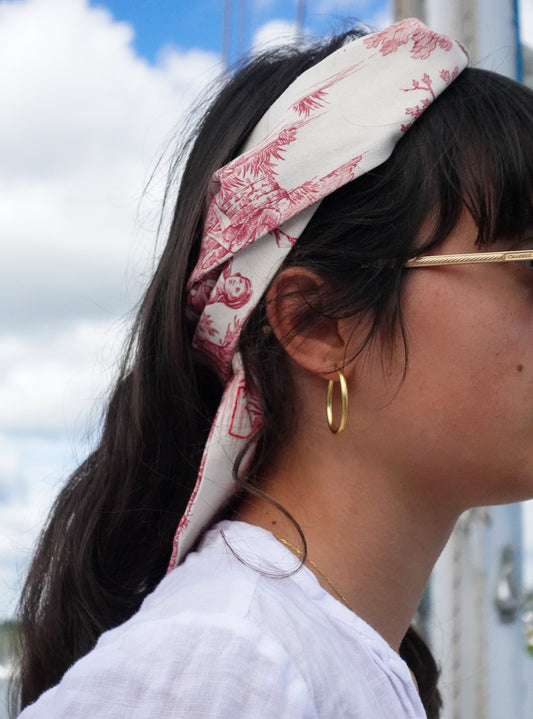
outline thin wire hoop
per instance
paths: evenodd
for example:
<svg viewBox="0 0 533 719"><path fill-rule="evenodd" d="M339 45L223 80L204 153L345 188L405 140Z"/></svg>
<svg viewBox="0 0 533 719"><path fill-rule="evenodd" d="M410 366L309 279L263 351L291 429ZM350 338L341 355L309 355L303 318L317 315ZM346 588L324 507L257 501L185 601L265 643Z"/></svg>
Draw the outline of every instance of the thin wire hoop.
<svg viewBox="0 0 533 719"><path fill-rule="evenodd" d="M348 408L348 390L346 380L342 371L339 370L338 375L341 394L341 415L339 423L335 428L333 416L333 396L334 380L329 380L327 389L326 408L327 421L330 431L334 434L339 434L343 432L347 424Z"/></svg>

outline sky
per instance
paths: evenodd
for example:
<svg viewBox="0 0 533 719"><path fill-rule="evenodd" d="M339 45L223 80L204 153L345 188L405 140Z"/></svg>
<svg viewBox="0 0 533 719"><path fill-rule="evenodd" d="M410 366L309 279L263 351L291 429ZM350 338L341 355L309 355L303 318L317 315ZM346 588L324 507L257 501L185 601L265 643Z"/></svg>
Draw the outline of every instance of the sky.
<svg viewBox="0 0 533 719"><path fill-rule="evenodd" d="M134 311L158 256L157 230L166 172L191 103L222 68L222 0L187 1L183 0L0 0L0 300L0 618L10 617L34 541L55 495L70 471L83 459L95 440L99 418ZM247 48L263 46L293 37L296 4L282 0L240 1L241 12L233 14L229 58L234 59ZM311 0L306 4L305 31L316 34L342 28L345 16L363 19L379 29L392 20L389 0ZM522 2L523 38L533 47L533 0Z"/></svg>

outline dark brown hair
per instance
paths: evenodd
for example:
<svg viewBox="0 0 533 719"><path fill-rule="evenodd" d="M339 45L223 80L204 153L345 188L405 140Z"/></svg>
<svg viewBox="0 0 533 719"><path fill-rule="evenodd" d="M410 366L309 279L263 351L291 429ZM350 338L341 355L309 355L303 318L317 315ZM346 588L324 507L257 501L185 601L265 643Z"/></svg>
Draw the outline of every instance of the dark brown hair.
<svg viewBox="0 0 533 719"><path fill-rule="evenodd" d="M93 647L100 634L128 619L163 577L168 564L174 532L191 493L208 431L220 398L221 386L215 376L195 356L190 346L191 331L184 312L186 280L198 257L209 182L214 171L234 157L265 111L296 77L358 33L347 33L305 49L289 48L271 51L244 64L221 89L187 146L188 154L166 247L139 311L128 352L108 405L99 446L72 475L57 499L41 537L20 601L20 652L19 705L23 708L60 679L69 666ZM323 277L329 290L318 311L311 301L303 324L314 322L321 313L340 318L359 314L372 319L370 334L381 331L391 337L401 329L401 292L408 273L402 267L407 258L442 241L467 206L479 226L479 243L489 243L493 237L522 237L532 220L533 154L533 94L518 84L491 73L468 69L443 93L404 136L387 162L326 198L284 263L308 267ZM258 303L239 340L248 379L256 385L266 415L251 470L239 480L245 486L259 486L262 471L277 446L290 437L292 384L283 349L273 335L261 331L266 319L264 302ZM410 629L400 651L414 670L429 718L439 717L436 664L424 642ZM430 215L433 219L430 235L420 237L421 228Z"/></svg>

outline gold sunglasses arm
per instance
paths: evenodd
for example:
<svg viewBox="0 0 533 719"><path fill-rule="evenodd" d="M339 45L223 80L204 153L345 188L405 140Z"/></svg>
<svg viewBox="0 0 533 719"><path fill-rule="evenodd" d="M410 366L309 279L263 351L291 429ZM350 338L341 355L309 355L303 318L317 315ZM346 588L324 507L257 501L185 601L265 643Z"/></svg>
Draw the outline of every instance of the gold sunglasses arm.
<svg viewBox="0 0 533 719"><path fill-rule="evenodd" d="M475 264L495 262L508 262L529 260L533 260L533 250L523 250L519 251L513 251L459 254L428 256L424 256L413 258L407 261L405 265L406 268L427 267L443 265L470 264Z"/></svg>

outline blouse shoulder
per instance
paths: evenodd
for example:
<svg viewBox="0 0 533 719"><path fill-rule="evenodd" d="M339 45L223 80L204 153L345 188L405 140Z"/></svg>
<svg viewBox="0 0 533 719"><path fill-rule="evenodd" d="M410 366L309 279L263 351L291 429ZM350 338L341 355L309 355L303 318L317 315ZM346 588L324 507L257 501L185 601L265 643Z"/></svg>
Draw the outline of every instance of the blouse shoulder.
<svg viewBox="0 0 533 719"><path fill-rule="evenodd" d="M139 611L125 623L102 635L94 649L70 668L58 685L49 690L21 714L20 719L135 719L152 717L177 719L195 717L206 719L291 716L295 718L315 719L316 715L311 695L304 679L282 643L251 616L258 579L257 573L231 558L228 563L225 552L201 552L196 553L181 567L171 572L145 601Z"/></svg>
<svg viewBox="0 0 533 719"><path fill-rule="evenodd" d="M303 678L281 644L246 618L190 610L159 620L139 617L131 627L124 625L103 635L94 650L80 660L66 673L61 682L23 712L20 719L143 719L149 717L184 719L194 716L202 719L277 718L281 716L314 719L316 715L310 693Z"/></svg>

